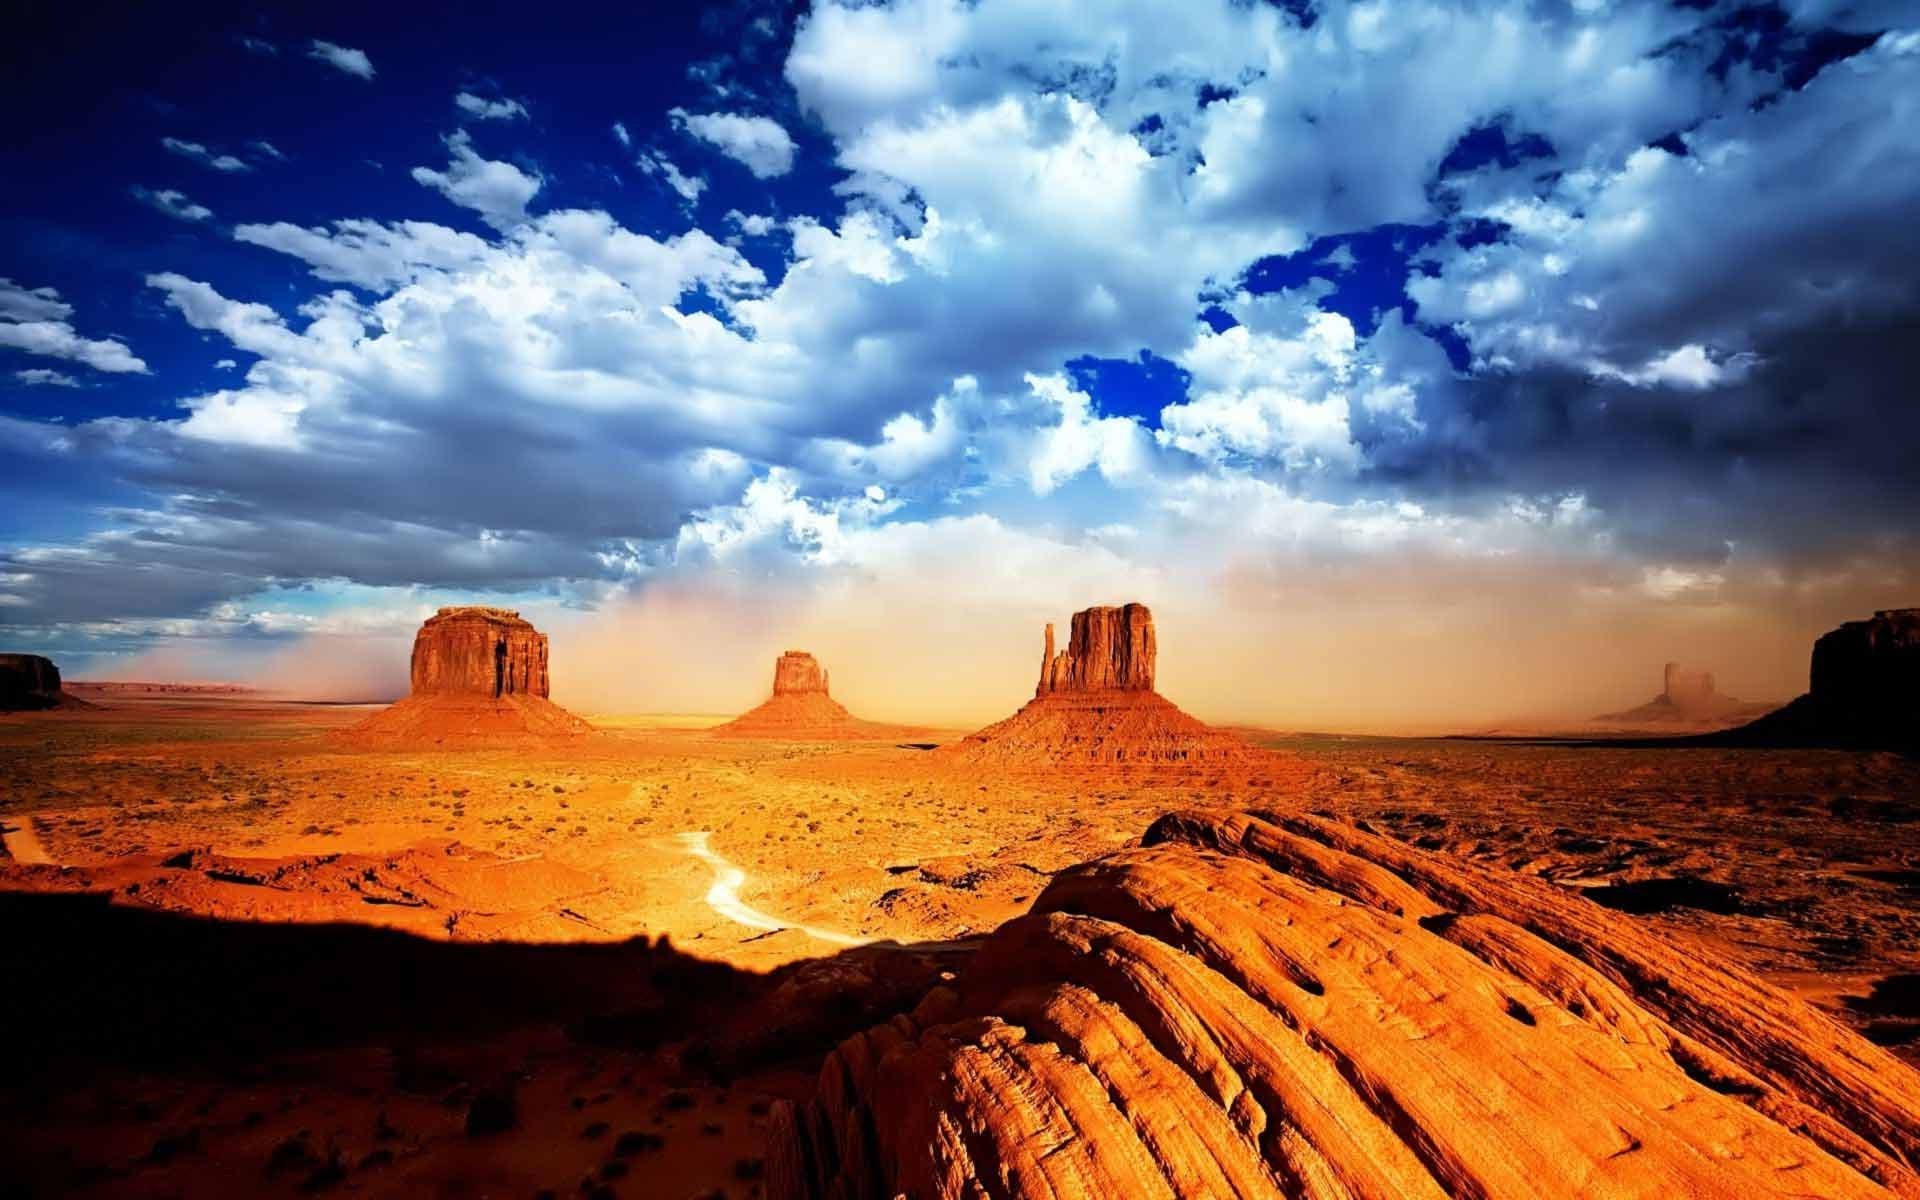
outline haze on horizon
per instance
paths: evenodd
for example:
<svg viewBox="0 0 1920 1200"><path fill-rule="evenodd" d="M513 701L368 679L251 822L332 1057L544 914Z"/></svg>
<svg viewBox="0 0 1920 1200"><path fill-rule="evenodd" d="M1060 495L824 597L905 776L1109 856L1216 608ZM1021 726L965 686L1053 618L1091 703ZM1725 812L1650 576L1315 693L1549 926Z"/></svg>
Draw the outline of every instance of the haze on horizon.
<svg viewBox="0 0 1920 1200"><path fill-rule="evenodd" d="M34 9L2 55L17 136L0 150L0 441L0 647L50 654L70 678L234 678L321 696L395 695L414 627L442 603L516 606L553 637L555 699L586 711L737 712L761 698L780 648L814 651L853 712L876 719L966 724L1002 716L1031 692L1043 624L1095 603L1148 602L1161 628L1161 690L1202 718L1311 729L1466 729L1524 717L1579 718L1651 697L1668 658L1711 668L1732 696L1782 701L1804 689L1811 639L1839 622L1920 599L1920 420L1911 396L1920 361L1920 17L1891 1L1087 4L902 0L888 5L744 3L658 13L467 14L416 34L371 5L171 13Z"/></svg>

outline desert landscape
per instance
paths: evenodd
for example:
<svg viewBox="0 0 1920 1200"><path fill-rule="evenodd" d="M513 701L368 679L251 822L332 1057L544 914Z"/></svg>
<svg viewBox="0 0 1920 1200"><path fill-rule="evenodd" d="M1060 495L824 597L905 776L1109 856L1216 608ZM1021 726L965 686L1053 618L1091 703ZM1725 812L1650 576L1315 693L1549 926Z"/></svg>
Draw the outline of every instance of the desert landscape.
<svg viewBox="0 0 1920 1200"><path fill-rule="evenodd" d="M1900 0L724 0L693 4L61 3L9 5L0 51L0 832L0 1200L1847 1200L1920 1194L1920 6Z"/></svg>
<svg viewBox="0 0 1920 1200"><path fill-rule="evenodd" d="M18 1195L370 1194L375 1195L952 1195L956 1160L994 1195L1073 1194L1096 1185L1186 1195L1320 1194L1299 1180L1338 1177L1362 1194L1520 1195L1550 1167L1569 1173L1554 1186L1778 1188L1781 1156L1804 1163L1814 1194L1916 1194L1913 1065L1920 1062L1920 768L1909 742L1876 750L1301 736L1211 730L1156 693L1153 615L1132 604L1077 613L1064 649L1047 628L1034 702L983 731L897 729L856 718L828 699L828 671L800 650L781 654L765 706L709 729L667 719L577 718L546 700L546 638L504 609L444 609L419 630L410 697L389 708L310 704L183 688L87 689L91 701L4 718L5 1018L10 1048L4 1143ZM1200 953L1162 919L1235 957L1242 939L1282 937L1272 955L1216 962L1240 990L1180 1012L1221 1038L1260 1011L1305 1034L1307 1018L1249 970L1279 969L1330 1024L1298 1049L1272 1048L1233 1069L1304 1142L1254 1140L1231 1093L1179 1101L1144 1076L1111 1085L1132 1132L1075 1125L1085 1159L1052 1156L1047 1107L1007 1111L991 1099L1068 1086L1037 1061L1007 1060L964 1088L940 1055L988 1053L1005 1038L1104 1064L1131 1042L1043 1020L1046 982L1134 1009L1092 968L1121 935ZM1605 1045L1609 1054L1679 1056L1655 1091L1694 1088L1727 1112L1646 1126L1648 1092L1627 1090L1610 1117L1652 1165L1621 1166L1558 1108ZM1341 949L1386 937L1423 970L1501 972L1412 993ZM1725 1121L1745 1122L1751 1176L1686 1163ZM1405 1020L1449 1031L1448 1067L1393 1052ZM1355 1097L1328 1075L1378 1051L1385 1074ZM1195 846L1218 883L1153 882ZM1491 986L1524 1020L1446 1000ZM1900 623L1885 662L1911 673L1916 643ZM1469 1101L1500 1107L1497 1136L1457 1113ZM1335 1125L1315 1125L1293 1089L1310 1088ZM1142 1124L1192 1126L1183 1150ZM1478 1079L1513 1063L1535 1084ZM1187 1065L1204 1092L1228 1068ZM1316 928L1346 911L1369 929Z"/></svg>

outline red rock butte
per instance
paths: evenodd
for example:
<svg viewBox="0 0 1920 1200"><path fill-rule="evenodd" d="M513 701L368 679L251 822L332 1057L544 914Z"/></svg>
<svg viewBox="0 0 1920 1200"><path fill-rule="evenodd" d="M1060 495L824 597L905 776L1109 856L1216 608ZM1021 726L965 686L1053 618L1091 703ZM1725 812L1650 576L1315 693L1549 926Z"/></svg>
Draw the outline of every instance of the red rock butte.
<svg viewBox="0 0 1920 1200"><path fill-rule="evenodd" d="M1312 816L1174 813L1153 824L1140 845L1057 873L1025 914L999 927L950 985L933 989L914 1011L845 1041L824 1065L812 1100L775 1107L766 1184L774 1200L933 1200L1269 1197L1708 1198L1920 1196L1920 1076L1896 1057L1748 972L1540 879L1422 851L1354 826Z"/></svg>
<svg viewBox="0 0 1920 1200"><path fill-rule="evenodd" d="M40 655L21 653L0 653L0 711L30 711L89 706L64 691L58 667L50 660Z"/></svg>
<svg viewBox="0 0 1920 1200"><path fill-rule="evenodd" d="M410 696L338 735L346 740L363 745L478 747L561 741L591 734L591 725L549 701L548 639L514 611L484 606L444 607L420 627L411 653Z"/></svg>
<svg viewBox="0 0 1920 1200"><path fill-rule="evenodd" d="M859 720L829 696L829 674L809 652L788 649L776 659L771 698L748 712L711 730L714 735L722 737L804 740L852 740L893 736L902 731L895 727Z"/></svg>
<svg viewBox="0 0 1920 1200"><path fill-rule="evenodd" d="M1779 710L1742 727L1712 737L1719 744L1843 747L1920 750L1920 611L1919 607L1877 611L1871 619L1847 622L1816 639L1811 658L1809 692Z"/></svg>
<svg viewBox="0 0 1920 1200"><path fill-rule="evenodd" d="M1650 701L1633 709L1600 715L1594 721L1607 724L1654 727L1677 725L1714 726L1749 720L1777 707L1771 704L1747 702L1719 693L1713 672L1688 667L1676 662L1669 662L1664 665L1662 693Z"/></svg>
<svg viewBox="0 0 1920 1200"><path fill-rule="evenodd" d="M1152 615L1145 605L1132 603L1123 606L1087 608L1073 615L1067 649L1056 652L1054 625L1047 624L1036 697L1011 717L968 736L944 752L970 762L1041 765L1059 763L1203 763L1241 759L1255 752L1238 738L1198 721L1159 695L1154 687L1158 647Z"/></svg>

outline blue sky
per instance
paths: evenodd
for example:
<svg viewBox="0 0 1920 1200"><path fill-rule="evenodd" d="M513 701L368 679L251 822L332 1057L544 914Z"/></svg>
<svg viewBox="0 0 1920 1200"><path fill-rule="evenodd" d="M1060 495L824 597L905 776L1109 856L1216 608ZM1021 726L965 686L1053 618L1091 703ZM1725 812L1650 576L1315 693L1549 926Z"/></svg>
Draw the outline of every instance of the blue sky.
<svg viewBox="0 0 1920 1200"><path fill-rule="evenodd" d="M1360 638L1350 580L1373 578L1366 619L1431 624L1436 594L1454 614L1431 634L1465 645L1525 613L1559 612L1563 637L1641 631L1650 647L1778 638L1912 597L1920 238L1920 28L1906 4L1539 2L1093 4L907 0L881 5L736 4L542 12L479 5L396 22L390 6L197 7L194 13L36 5L3 53L13 133L0 152L0 494L0 636L89 673L149 666L243 674L301 638L399 636L436 602L485 596L560 615L616 612L670 590L755 587L797 612L855 581L889 612L965 604L1009 627L1121 593L1283 638L1289 626ZM1763 656L1751 686L1783 689L1805 645ZM928 591L948 569L984 586Z"/></svg>

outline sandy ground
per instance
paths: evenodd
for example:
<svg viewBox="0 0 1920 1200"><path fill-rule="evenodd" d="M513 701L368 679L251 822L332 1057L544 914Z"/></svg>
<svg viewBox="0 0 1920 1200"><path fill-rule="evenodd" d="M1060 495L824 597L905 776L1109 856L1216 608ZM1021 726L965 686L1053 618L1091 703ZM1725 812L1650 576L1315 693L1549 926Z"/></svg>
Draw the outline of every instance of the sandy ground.
<svg viewBox="0 0 1920 1200"><path fill-rule="evenodd" d="M1260 735L1274 752L1247 765L1195 771L1016 771L959 768L916 744L762 742L707 738L697 718L597 718L604 735L571 749L430 753L352 751L326 735L365 716L365 708L165 697L108 700L96 711L0 719L0 825L10 829L0 867L0 1078L1 1196L253 1194L754 1196L768 1100L801 1093L830 1042L910 999L965 953L968 940L1024 909L1057 868L1129 843L1160 813L1180 807L1311 810L1356 819L1427 848L1543 875L1751 967L1914 1058L1920 1031L1920 763L1896 756Z"/></svg>

